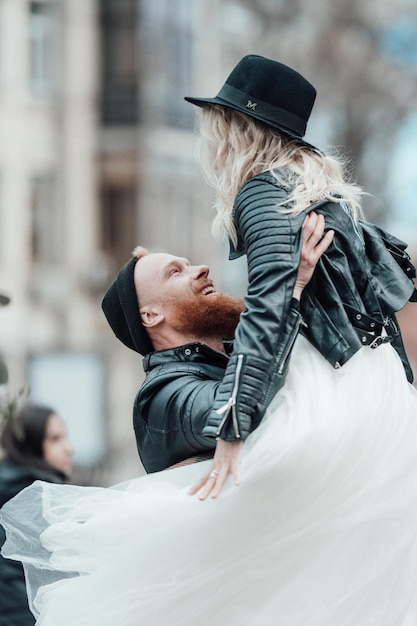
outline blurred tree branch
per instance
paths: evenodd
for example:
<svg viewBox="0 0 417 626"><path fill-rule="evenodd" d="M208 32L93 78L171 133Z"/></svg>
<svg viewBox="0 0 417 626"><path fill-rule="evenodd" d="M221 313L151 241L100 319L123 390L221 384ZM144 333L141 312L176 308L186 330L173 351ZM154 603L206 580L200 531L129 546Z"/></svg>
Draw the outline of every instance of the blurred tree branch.
<svg viewBox="0 0 417 626"><path fill-rule="evenodd" d="M340 0L243 0L238 4L252 15L257 25L254 37L249 31L244 38L234 36L224 43L232 55L237 58L252 51L281 61L297 69L313 82L318 90L316 110L333 120L336 114L337 122L332 123L331 145L340 146L353 161L356 178L363 187L378 197L373 209L380 219L390 210L386 190L390 161L388 157L397 131L406 114L417 109L417 42L415 69L388 55L384 49L384 37L393 24L406 17L417 22L417 8L408 0L399 0L395 3L381 0L371 3Z"/></svg>

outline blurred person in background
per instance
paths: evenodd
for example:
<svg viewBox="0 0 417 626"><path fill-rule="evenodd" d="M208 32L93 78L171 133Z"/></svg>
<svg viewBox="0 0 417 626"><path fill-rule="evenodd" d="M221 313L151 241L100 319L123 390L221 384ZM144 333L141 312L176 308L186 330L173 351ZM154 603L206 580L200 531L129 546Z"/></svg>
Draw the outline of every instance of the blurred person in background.
<svg viewBox="0 0 417 626"><path fill-rule="evenodd" d="M7 388L8 380L8 369L6 364L4 360L0 354L0 412L3 407L7 405L8 391L8 386ZM10 303L10 298L6 295L0 292L0 308L5 306Z"/></svg>
<svg viewBox="0 0 417 626"><path fill-rule="evenodd" d="M37 480L60 484L68 482L72 473L72 451L64 422L52 408L28 403L14 415L10 413L4 417L0 441L4 459L0 463L0 507L21 491ZM0 557L0 626L34 626L35 619L29 609L22 563ZM5 531L0 525L0 546L5 542Z"/></svg>

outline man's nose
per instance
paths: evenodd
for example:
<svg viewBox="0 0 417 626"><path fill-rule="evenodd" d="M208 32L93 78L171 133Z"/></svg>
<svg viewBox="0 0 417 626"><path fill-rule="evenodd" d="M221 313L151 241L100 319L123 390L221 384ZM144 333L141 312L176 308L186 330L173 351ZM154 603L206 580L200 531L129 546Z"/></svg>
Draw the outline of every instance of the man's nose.
<svg viewBox="0 0 417 626"><path fill-rule="evenodd" d="M199 279L207 277L209 273L209 267L205 265L199 265L201 266L196 266L194 269L194 277L195 279Z"/></svg>

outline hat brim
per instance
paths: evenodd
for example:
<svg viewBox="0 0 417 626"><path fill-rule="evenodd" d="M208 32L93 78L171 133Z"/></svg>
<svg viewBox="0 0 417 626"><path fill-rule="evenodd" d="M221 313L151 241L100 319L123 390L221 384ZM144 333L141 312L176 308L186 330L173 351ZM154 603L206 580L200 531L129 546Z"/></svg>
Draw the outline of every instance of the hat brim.
<svg viewBox="0 0 417 626"><path fill-rule="evenodd" d="M278 130L301 145L304 145L316 151L320 152L318 148L311 144L305 141L303 137L293 132L284 126L262 116L255 111L248 111L248 109L235 104L233 104L217 96L213 98L204 98L184 97L185 100L193 104L202 108L208 105L218 105L233 109L256 119L261 122Z"/></svg>

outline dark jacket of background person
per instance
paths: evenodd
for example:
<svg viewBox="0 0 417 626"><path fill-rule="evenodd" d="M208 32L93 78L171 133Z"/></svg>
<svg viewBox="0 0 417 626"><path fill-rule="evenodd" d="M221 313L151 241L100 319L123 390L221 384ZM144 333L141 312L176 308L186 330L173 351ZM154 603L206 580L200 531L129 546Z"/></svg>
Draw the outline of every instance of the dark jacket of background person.
<svg viewBox="0 0 417 626"><path fill-rule="evenodd" d="M0 507L37 479L55 483L63 483L67 480L62 473L44 463L42 456L42 448L47 421L53 411L40 407L28 407L23 410L28 411L36 417L28 423L26 430L26 438L22 439L23 433L16 429L16 425L13 421L8 422L3 431L1 441L6 458L0 462ZM25 582L23 568L20 562L3 558L0 554L0 626L31 626L35 625L35 619L28 607ZM0 525L0 547L5 541L5 529Z"/></svg>

